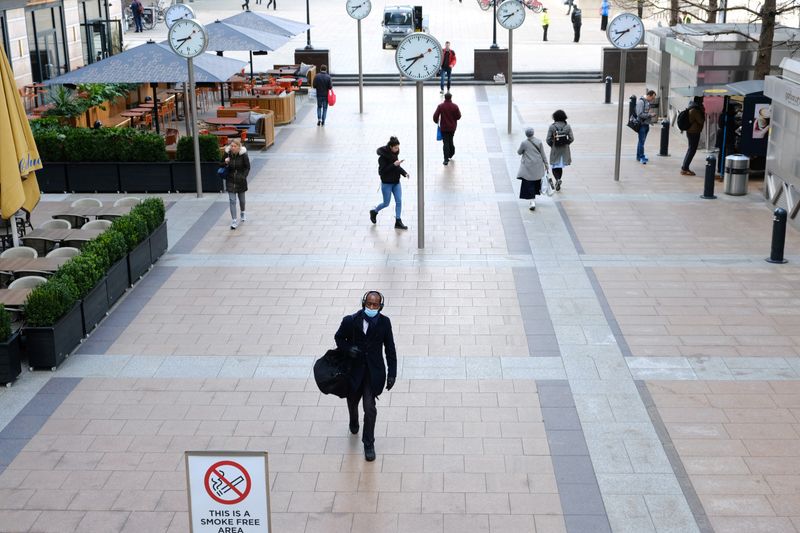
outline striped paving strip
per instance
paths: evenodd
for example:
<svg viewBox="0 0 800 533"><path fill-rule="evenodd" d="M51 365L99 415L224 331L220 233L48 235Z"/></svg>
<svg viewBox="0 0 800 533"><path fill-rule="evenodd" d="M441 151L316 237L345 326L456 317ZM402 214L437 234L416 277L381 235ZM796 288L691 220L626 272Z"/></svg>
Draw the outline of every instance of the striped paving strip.
<svg viewBox="0 0 800 533"><path fill-rule="evenodd" d="M561 355L558 342L541 285L537 269L532 267L513 267L513 272L518 299L525 332L529 349L529 354L533 357L560 357Z"/></svg>
<svg viewBox="0 0 800 533"><path fill-rule="evenodd" d="M632 353L623 333L615 316L593 269L585 266L586 274L589 280L597 298L607 322L612 332L621 352L624 357L631 357Z"/></svg>

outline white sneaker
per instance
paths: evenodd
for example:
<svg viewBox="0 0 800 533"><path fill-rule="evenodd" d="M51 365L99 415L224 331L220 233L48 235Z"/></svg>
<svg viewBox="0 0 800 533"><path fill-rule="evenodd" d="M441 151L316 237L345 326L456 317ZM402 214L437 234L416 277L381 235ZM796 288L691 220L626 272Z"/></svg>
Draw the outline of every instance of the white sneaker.
<svg viewBox="0 0 800 533"><path fill-rule="evenodd" d="M242 211L241 214L241 222L243 222L247 220L246 215L244 211Z"/></svg>
<svg viewBox="0 0 800 533"><path fill-rule="evenodd" d="M234 230L238 227L238 221L235 219L233 219L230 226L231 229Z"/></svg>
<svg viewBox="0 0 800 533"><path fill-rule="evenodd" d="M531 199L529 209L530 211L534 211L536 207L535 205L535 201Z"/></svg>

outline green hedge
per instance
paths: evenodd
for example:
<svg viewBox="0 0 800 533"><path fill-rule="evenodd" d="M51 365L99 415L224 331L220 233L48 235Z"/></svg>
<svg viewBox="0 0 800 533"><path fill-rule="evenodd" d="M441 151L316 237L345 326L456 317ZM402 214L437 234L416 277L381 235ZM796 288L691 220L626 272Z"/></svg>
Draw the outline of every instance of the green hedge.
<svg viewBox="0 0 800 533"><path fill-rule="evenodd" d="M60 279L50 279L32 290L25 303L24 310L26 325L33 327L51 327L73 307L78 300L77 289L70 279L64 277Z"/></svg>
<svg viewBox="0 0 800 533"><path fill-rule="evenodd" d="M130 128L103 128L97 129L77 128L55 125L51 119L40 119L32 121L34 136L42 161L49 162L159 162L168 160L164 139L158 134Z"/></svg>
<svg viewBox="0 0 800 533"><path fill-rule="evenodd" d="M139 205L132 208L132 213L140 214L144 219L148 228L148 233L152 233L156 229L163 223L165 216L165 207L163 201L159 198L148 198Z"/></svg>
<svg viewBox="0 0 800 533"><path fill-rule="evenodd" d="M143 241L149 234L147 221L141 213L132 211L129 215L115 219L112 224L111 230L117 231L123 235L127 248L127 252L133 251L139 243Z"/></svg>
<svg viewBox="0 0 800 533"><path fill-rule="evenodd" d="M0 304L0 342L7 342L10 337L11 337L12 331L11 317L9 312L5 308L3 304Z"/></svg>
<svg viewBox="0 0 800 533"><path fill-rule="evenodd" d="M199 135L199 141L200 157L201 161L210 162L217 162L221 160L218 137L211 135ZM194 156L193 137L189 136L183 136L178 141L176 151L176 161L194 161Z"/></svg>

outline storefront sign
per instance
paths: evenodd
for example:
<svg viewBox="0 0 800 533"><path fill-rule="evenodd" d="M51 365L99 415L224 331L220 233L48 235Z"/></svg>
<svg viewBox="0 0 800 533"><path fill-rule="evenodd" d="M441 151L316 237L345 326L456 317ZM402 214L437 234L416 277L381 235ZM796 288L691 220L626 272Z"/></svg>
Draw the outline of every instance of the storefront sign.
<svg viewBox="0 0 800 533"><path fill-rule="evenodd" d="M266 452L186 452L185 457L191 533L271 533L271 518L269 498L268 456Z"/></svg>

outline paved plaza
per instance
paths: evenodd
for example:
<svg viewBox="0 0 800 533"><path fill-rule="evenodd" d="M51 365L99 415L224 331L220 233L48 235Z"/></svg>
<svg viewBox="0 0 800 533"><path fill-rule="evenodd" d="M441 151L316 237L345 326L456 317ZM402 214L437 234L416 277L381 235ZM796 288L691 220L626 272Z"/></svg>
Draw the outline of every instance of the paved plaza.
<svg viewBox="0 0 800 533"><path fill-rule="evenodd" d="M365 89L365 113L359 116L357 88L341 88L324 128L317 127L313 104L299 99L297 120L278 129L274 147L252 151L246 223L231 231L227 194L166 195L170 249L56 372L25 372L13 386L0 391L0 532L186 532L189 528L183 454L187 449L268 451L273 529L276 533L529 533L800 532L800 232L790 227L786 244L788 265L768 265L772 215L756 179L745 195L701 199L704 152L693 163L697 178L678 174L686 139L673 133L669 157L657 157L657 130L650 132L647 166L635 162L635 135L624 131L621 181L613 181L616 106L603 104L603 85L516 85L512 134L507 134L505 86L454 87L453 98L464 114L455 137L456 155L445 168L430 116L439 100L438 87L425 86L425 249L417 248L417 163L413 85ZM379 398L375 462L365 462L360 437L349 434L345 401L319 393L312 377L312 362L330 347L342 316L356 311L367 289L383 291L398 350L398 384ZM576 137L561 193L538 201L535 213L518 196L516 149L531 125L542 139L553 110L565 109ZM367 211L379 202L375 149L396 134L412 180L402 182L405 232L394 229L390 207L371 225ZM44 195L33 224L48 218L69 195ZM630 85L629 93L642 94L644 85Z"/></svg>

